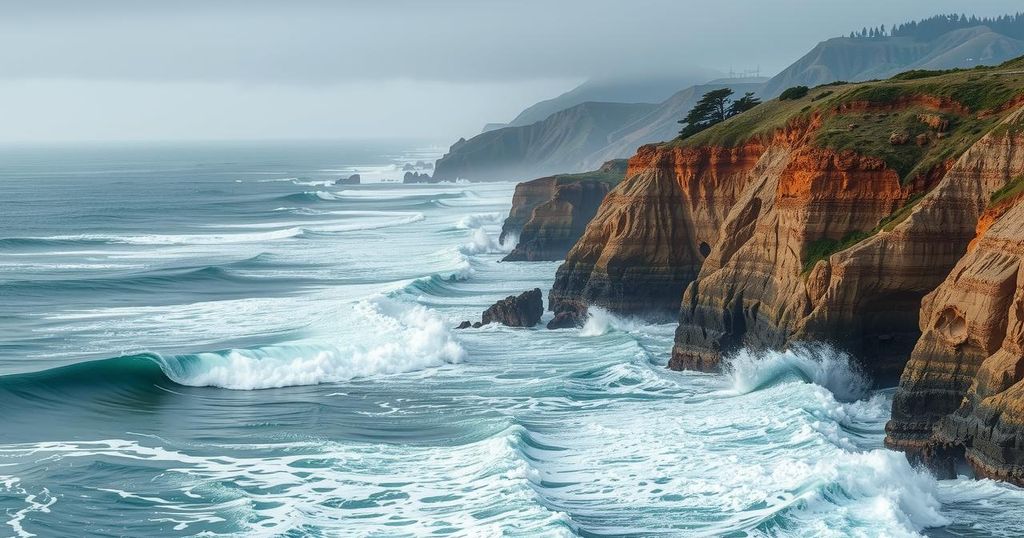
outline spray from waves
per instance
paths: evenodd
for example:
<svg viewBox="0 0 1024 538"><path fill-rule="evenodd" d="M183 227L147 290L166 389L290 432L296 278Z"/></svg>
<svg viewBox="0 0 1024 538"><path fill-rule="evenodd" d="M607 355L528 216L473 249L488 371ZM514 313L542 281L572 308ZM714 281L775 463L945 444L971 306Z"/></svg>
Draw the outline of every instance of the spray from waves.
<svg viewBox="0 0 1024 538"><path fill-rule="evenodd" d="M518 241L518 235L514 234L508 234L502 242L495 236L490 234L483 228L476 228L473 231L469 242L460 247L460 251L464 254L468 255L487 254L501 254L511 252L515 247Z"/></svg>
<svg viewBox="0 0 1024 538"><path fill-rule="evenodd" d="M325 383L386 374L404 373L463 361L467 353L454 339L440 315L422 306L405 304L384 298L378 298L358 303L354 307L359 319L352 324L358 329L353 338L366 340L327 345L314 343L269 346L253 349L240 349L160 358L161 367L170 379L180 384L192 386L212 386L230 389L247 390Z"/></svg>
<svg viewBox="0 0 1024 538"><path fill-rule="evenodd" d="M491 212L489 213L475 213L462 217L456 224L456 228L466 230L480 228L484 226L501 224L503 220L502 213Z"/></svg>
<svg viewBox="0 0 1024 538"><path fill-rule="evenodd" d="M636 320L616 316L605 309L600 307L593 306L588 308L588 316L584 325L580 331L580 335L589 337L596 336L601 336L613 331L623 331L627 332L634 331L640 328L645 324Z"/></svg>
<svg viewBox="0 0 1024 538"><path fill-rule="evenodd" d="M863 535L918 536L923 529L948 525L952 522L942 514L937 480L922 470L914 469L902 454L886 450L877 449L865 452L842 452L834 457L820 459L812 464L791 461L781 462L772 472L771 479L798 493L785 508L776 512L758 525L758 529L769 530L802 529L807 536L849 536L849 529L862 528Z"/></svg>
<svg viewBox="0 0 1024 538"><path fill-rule="evenodd" d="M850 356L824 344L798 344L785 351L768 351L757 353L744 349L725 359L725 370L732 383L732 387L738 394L745 394L780 383L795 380L818 385L827 389L840 401L855 401L866 396L871 387L870 379L864 374Z"/></svg>

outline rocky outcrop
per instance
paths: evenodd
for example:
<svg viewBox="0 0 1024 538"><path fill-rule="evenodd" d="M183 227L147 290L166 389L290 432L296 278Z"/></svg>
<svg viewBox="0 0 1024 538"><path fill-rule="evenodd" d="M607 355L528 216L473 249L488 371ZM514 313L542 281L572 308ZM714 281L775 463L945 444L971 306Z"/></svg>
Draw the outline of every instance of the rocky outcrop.
<svg viewBox="0 0 1024 538"><path fill-rule="evenodd" d="M518 243L511 253L505 257L503 261L534 261L562 259L583 233L605 196L625 176L626 162L622 160L605 163L600 169L590 173L546 177L517 185L510 214L503 224L500 240L504 242L509 235L518 236Z"/></svg>
<svg viewBox="0 0 1024 538"><path fill-rule="evenodd" d="M960 260L944 282L924 300L921 311L921 336L894 397L892 418L887 425L886 445L909 452L910 458L924 462L946 477L953 474L952 463L964 456L979 476L1005 479L1024 486L1024 199L1018 195L988 209L979 223L978 236L968 254Z"/></svg>
<svg viewBox="0 0 1024 538"><path fill-rule="evenodd" d="M630 160L626 179L609 193L583 235L566 257L566 262L559 267L549 299L549 307L556 312L569 306L598 305L617 313L661 319L675 318L682 289L694 278L718 237L729 209L750 180L754 166L764 148L758 142L738 148L672 148L645 146Z"/></svg>
<svg viewBox="0 0 1024 538"><path fill-rule="evenodd" d="M353 174L346 178L340 178L335 181L335 185L359 185L361 182L361 178L359 174Z"/></svg>
<svg viewBox="0 0 1024 538"><path fill-rule="evenodd" d="M405 172L403 179L404 184L433 183L439 181L432 178L428 173L410 172Z"/></svg>
<svg viewBox="0 0 1024 538"><path fill-rule="evenodd" d="M518 296L509 296L504 299L500 300L483 312L481 322L471 324L466 320L456 328L465 329L471 326L475 328L495 322L512 327L532 327L539 323L544 311L542 292L538 287L534 289L523 293Z"/></svg>

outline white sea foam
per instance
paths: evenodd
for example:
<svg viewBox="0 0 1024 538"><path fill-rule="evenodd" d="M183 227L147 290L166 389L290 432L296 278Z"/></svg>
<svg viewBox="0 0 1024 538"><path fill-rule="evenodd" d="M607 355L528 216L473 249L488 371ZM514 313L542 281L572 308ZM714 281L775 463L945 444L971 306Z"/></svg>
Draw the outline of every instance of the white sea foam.
<svg viewBox="0 0 1024 538"><path fill-rule="evenodd" d="M487 213L475 213L464 216L456 223L456 228L461 229L473 229L491 225L497 225L502 223L503 217L501 213L493 212Z"/></svg>
<svg viewBox="0 0 1024 538"><path fill-rule="evenodd" d="M634 331L646 324L637 320L616 316L603 308L593 306L588 308L588 316L586 321L580 332L580 336L599 336L604 335L612 331Z"/></svg>
<svg viewBox="0 0 1024 538"><path fill-rule="evenodd" d="M852 401L864 397L870 388L870 380L857 366L850 356L826 345L796 345L785 351L769 351L758 353L744 349L725 359L725 369L735 391L742 394L752 392L779 382L796 379L821 386L827 389L840 401Z"/></svg>
<svg viewBox="0 0 1024 538"><path fill-rule="evenodd" d="M425 216L421 213L408 213L390 220L375 222L362 222L346 224L308 225L286 227L262 232L244 233L178 234L122 235L98 234L63 235L34 239L53 240L90 241L144 245L213 245L262 242L296 237L306 232L340 232L369 230L397 226L422 221Z"/></svg>
<svg viewBox="0 0 1024 538"><path fill-rule="evenodd" d="M162 359L165 373L177 383L194 386L214 386L231 389L247 390L323 383L384 374L402 373L462 361L466 356L464 349L455 341L441 316L423 306L403 304L392 300L378 298L356 304L353 310L360 319L356 324L369 329L351 337L364 339L335 344L303 343L270 346L254 349L234 349L228 351Z"/></svg>
<svg viewBox="0 0 1024 538"><path fill-rule="evenodd" d="M467 255L486 254L498 254L511 252L514 248L518 240L518 236L511 234L506 236L504 241L498 241L497 234L491 235L483 228L475 228L472 233L470 242L463 245L460 250Z"/></svg>

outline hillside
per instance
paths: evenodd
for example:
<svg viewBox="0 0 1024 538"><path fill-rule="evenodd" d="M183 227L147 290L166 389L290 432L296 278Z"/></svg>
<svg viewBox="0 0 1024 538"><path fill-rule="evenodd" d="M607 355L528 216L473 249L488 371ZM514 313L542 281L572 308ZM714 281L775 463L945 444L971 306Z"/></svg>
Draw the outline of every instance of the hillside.
<svg viewBox="0 0 1024 538"><path fill-rule="evenodd" d="M628 105L609 103L585 103L553 115L542 122L520 127L507 127L490 131L453 145L448 154L438 161L435 179L448 180L461 177L476 180L517 179L561 173L581 172L595 169L605 162L630 156L643 144L668 140L676 136L680 128L678 122L705 92L729 86L738 94L749 91L757 92L762 84L738 79L690 87L676 93L658 105Z"/></svg>
<svg viewBox="0 0 1024 538"><path fill-rule="evenodd" d="M584 171L583 163L586 157L605 147L612 133L646 115L657 107L651 104L636 104L587 102L553 114L543 121L523 126L503 128L480 134L468 140L459 140L435 165L434 180L454 180L459 178L475 180L499 180L546 176L558 173Z"/></svg>
<svg viewBox="0 0 1024 538"><path fill-rule="evenodd" d="M748 79L735 79L718 81L686 88L676 93L660 104L649 113L633 122L611 133L607 145L585 159L581 165L583 169L591 169L609 160L625 158L635 153L638 148L645 144L670 140L675 138L681 126L678 121L685 116L696 103L706 92L727 87L733 89L736 96L741 96L746 92L759 93L763 85L763 79L752 82Z"/></svg>
<svg viewBox="0 0 1024 538"><path fill-rule="evenodd" d="M604 77L589 80L557 97L536 103L523 111L507 125L512 126L525 126L547 119L550 115L586 102L648 103L653 104L662 102L678 90L715 76L710 72L695 71L676 75Z"/></svg>
<svg viewBox="0 0 1024 538"><path fill-rule="evenodd" d="M804 56L774 77L765 86L763 94L770 97L778 96L785 88L800 85L815 86L836 81L862 81L887 78L904 71L915 69L933 69L968 68L980 65L997 65L1024 53L1024 41L995 31L987 26L978 26L955 29L927 39L905 35L877 37L848 37L834 38L820 43Z"/></svg>

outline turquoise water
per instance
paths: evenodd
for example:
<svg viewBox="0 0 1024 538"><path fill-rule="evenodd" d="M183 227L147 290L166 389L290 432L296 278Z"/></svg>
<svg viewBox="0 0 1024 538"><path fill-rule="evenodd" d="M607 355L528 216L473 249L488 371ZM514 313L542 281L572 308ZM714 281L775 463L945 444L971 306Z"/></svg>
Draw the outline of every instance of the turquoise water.
<svg viewBox="0 0 1024 538"><path fill-rule="evenodd" d="M870 389L842 355L821 346L733 359L728 375L667 372L673 327L620 319L598 310L584 329L551 331L498 328L452 331L499 298L534 287L549 289L557 263L498 263L510 246L495 240L514 187L513 183L333 186L333 179L358 172L370 180L400 176L403 163L433 158L437 150L408 143L228 144L181 146L8 147L0 155L0 536L914 536L1018 536L1024 495L1020 489L990 481L933 480L881 446L892 391Z"/></svg>

